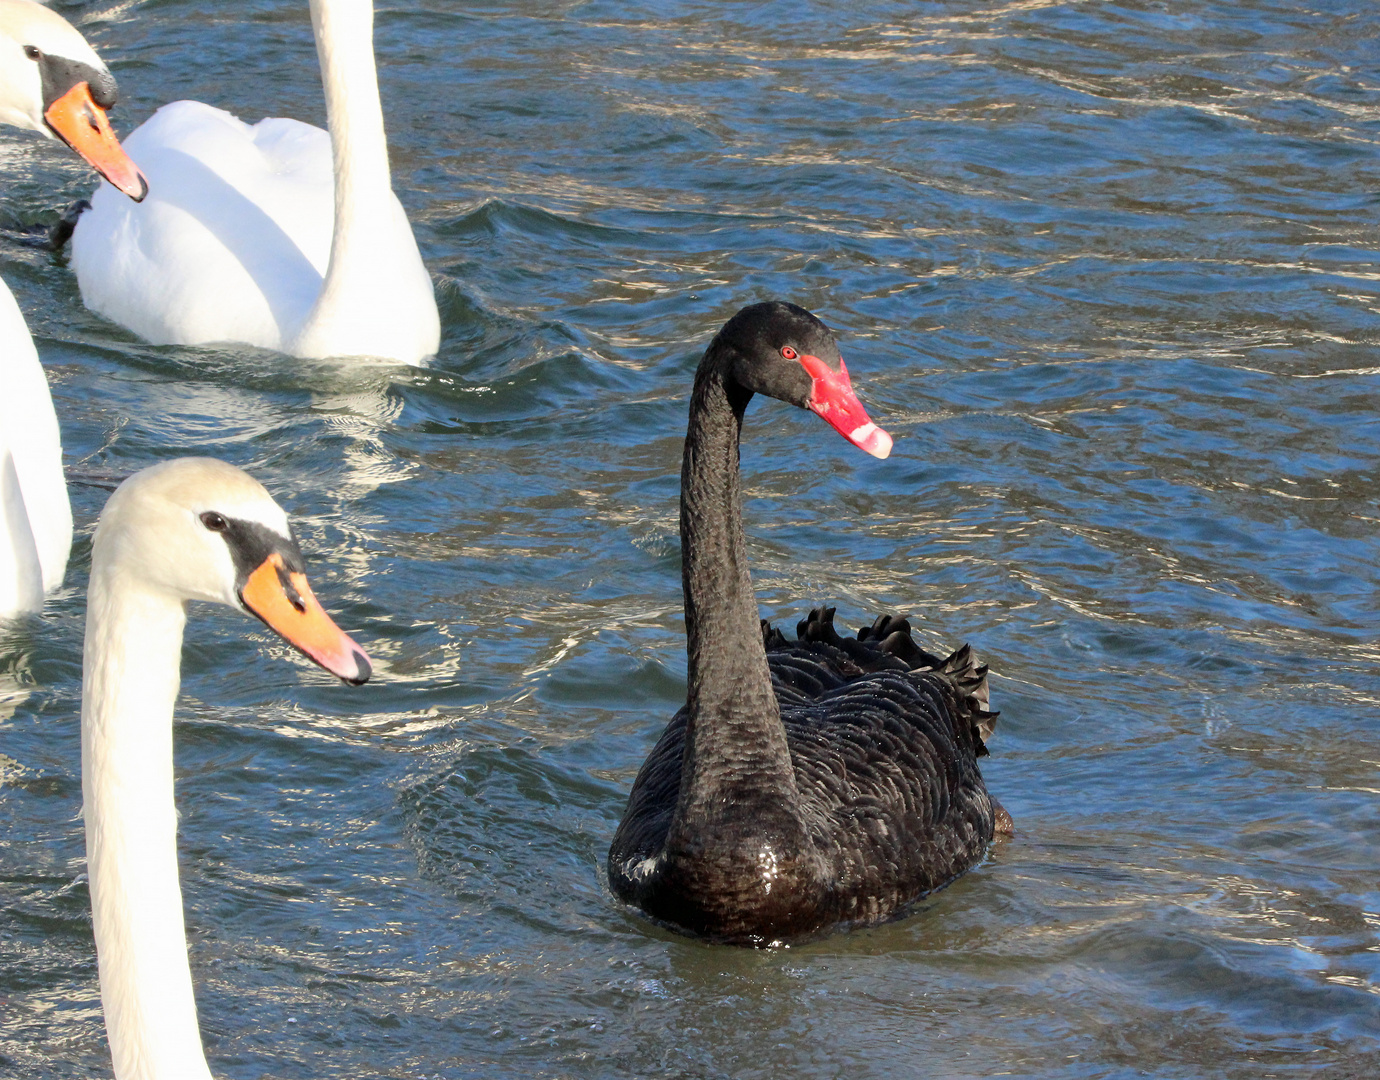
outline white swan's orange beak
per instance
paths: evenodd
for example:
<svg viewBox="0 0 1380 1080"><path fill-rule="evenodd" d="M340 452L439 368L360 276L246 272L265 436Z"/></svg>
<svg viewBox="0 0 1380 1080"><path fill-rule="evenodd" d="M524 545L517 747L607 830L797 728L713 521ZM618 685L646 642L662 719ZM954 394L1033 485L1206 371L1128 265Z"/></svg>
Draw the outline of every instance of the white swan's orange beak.
<svg viewBox="0 0 1380 1080"><path fill-rule="evenodd" d="M148 192L147 180L120 145L109 123L106 112L93 100L88 83L83 81L76 84L65 94L53 101L43 115L50 128L115 187L138 203Z"/></svg>
<svg viewBox="0 0 1380 1080"><path fill-rule="evenodd" d="M841 357L838 372L831 370L826 363L814 355L804 354L797 358L814 380L812 392L806 407L821 417L852 443L880 460L886 458L892 449L893 439L888 433L872 422L851 387L851 381Z"/></svg>
<svg viewBox="0 0 1380 1080"><path fill-rule="evenodd" d="M347 683L358 685L367 681L372 672L371 662L363 650L331 620L314 596L304 573L288 570L281 555L274 551L249 575L238 596L247 609L310 659Z"/></svg>

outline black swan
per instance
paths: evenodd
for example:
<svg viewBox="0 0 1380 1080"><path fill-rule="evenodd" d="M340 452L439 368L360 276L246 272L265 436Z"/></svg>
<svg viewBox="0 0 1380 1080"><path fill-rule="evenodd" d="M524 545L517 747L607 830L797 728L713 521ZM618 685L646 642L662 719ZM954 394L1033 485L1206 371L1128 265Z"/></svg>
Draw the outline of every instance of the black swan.
<svg viewBox="0 0 1380 1080"><path fill-rule="evenodd" d="M832 628L833 609L811 611L792 642L759 619L748 569L741 515L739 440L745 409L755 392L815 411L853 443L880 458L888 455L892 439L866 417L829 328L807 311L782 301L743 308L715 335L696 371L683 459L680 519L688 658L688 698L641 767L606 865L614 894L678 930L732 944L765 945L839 925L878 923L961 875L980 859L997 831L1010 831L1010 819L987 791L977 765L997 714L988 711L987 670L966 646L944 660L917 647L904 620L887 615L846 640Z"/></svg>

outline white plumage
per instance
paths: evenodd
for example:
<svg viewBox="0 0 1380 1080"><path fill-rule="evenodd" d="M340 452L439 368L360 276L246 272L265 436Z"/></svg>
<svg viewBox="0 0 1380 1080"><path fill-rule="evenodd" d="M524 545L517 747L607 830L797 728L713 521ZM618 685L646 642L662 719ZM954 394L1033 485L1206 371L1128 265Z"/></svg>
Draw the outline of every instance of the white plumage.
<svg viewBox="0 0 1380 1080"><path fill-rule="evenodd" d="M441 329L432 284L401 205L392 191L372 43L372 0L311 0L331 134L292 119L268 119L251 126L219 109L187 100L165 106L126 139L125 147L149 179L150 193L141 204L121 200L109 185L101 186L73 236L73 264L86 305L155 344L245 343L308 358L367 356L417 365L436 352Z"/></svg>
<svg viewBox="0 0 1380 1080"><path fill-rule="evenodd" d="M46 378L22 315L9 289L0 281L0 417L0 618L38 609L46 592L61 584L71 546L72 516L64 478L59 428Z"/></svg>

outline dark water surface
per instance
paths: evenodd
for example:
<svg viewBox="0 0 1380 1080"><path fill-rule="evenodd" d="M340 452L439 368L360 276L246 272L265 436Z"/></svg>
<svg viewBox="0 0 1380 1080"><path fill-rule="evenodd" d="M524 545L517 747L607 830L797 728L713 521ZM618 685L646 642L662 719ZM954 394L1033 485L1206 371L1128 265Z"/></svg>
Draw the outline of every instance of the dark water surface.
<svg viewBox="0 0 1380 1080"><path fill-rule="evenodd" d="M377 658L377 681L354 691L309 668L254 622L221 609L193 613L177 732L183 880L202 1023L214 1072L226 1078L1365 1077L1380 1075L1380 672L1377 668L1380 270L1380 9L1370 2L1052 3L381 2L376 37L396 182L437 283L446 335L429 370L330 367L252 351L151 348L83 310L65 260L5 241L0 268L29 318L52 382L74 480L122 474L173 455L210 452L251 469L299 520L321 597ZM838 329L860 395L898 441L890 461L871 461L810 416L770 401L753 405L744 450L751 552L763 613L787 622L824 599L852 626L887 608L913 612L932 648L971 641L992 664L1000 721L985 775L1019 826L982 867L899 923L772 952L707 947L654 928L610 900L600 867L634 772L684 693L675 490L690 376L707 338L741 304L776 295L808 305ZM0 738L0 1074L24 1079L107 1076L79 823L79 667L90 532L106 490L74 483L79 538L65 588L38 617L0 632L5 704ZM58 4L113 64L123 92L122 131L175 97L322 122L323 107L304 0ZM8 128L0 136L0 225L46 222L93 183L67 151Z"/></svg>

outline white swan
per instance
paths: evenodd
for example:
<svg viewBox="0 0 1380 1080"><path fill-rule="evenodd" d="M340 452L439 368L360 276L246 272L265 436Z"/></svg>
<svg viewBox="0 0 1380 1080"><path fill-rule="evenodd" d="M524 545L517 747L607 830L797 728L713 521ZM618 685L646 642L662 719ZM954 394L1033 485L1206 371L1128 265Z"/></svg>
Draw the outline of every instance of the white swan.
<svg viewBox="0 0 1380 1080"><path fill-rule="evenodd" d="M0 281L0 619L39 609L45 593L61 583L71 545L72 517L63 475L59 430L48 386L24 318L9 289ZM118 145L104 112L115 102L116 85L108 70L81 35L63 18L32 0L0 0L0 122L61 138L132 198L142 198L147 189L144 179Z"/></svg>
<svg viewBox="0 0 1380 1080"><path fill-rule="evenodd" d="M45 593L59 586L64 575L72 538L72 516L64 479L59 428L47 382L22 314L8 288L0 281L0 617L8 618L40 609Z"/></svg>
<svg viewBox="0 0 1380 1080"><path fill-rule="evenodd" d="M315 662L347 682L359 685L372 674L369 659L329 618L311 593L285 513L257 482L237 468L214 459L188 458L158 464L130 477L112 495L100 517L93 544L85 641L82 719L82 771L89 883L103 1007L116 1080L209 1080L198 1027L187 953L177 864L172 728L187 600L220 602L256 615Z"/></svg>
<svg viewBox="0 0 1380 1080"><path fill-rule="evenodd" d="M74 233L72 259L85 305L156 344L239 342L310 358L369 356L417 365L439 348L440 326L434 291L401 204L393 194L372 44L372 0L311 0L310 4L331 134L292 119L266 119L251 127L221 110L186 100L165 106L127 138L126 147L152 181L153 195L136 208L102 186Z"/></svg>

